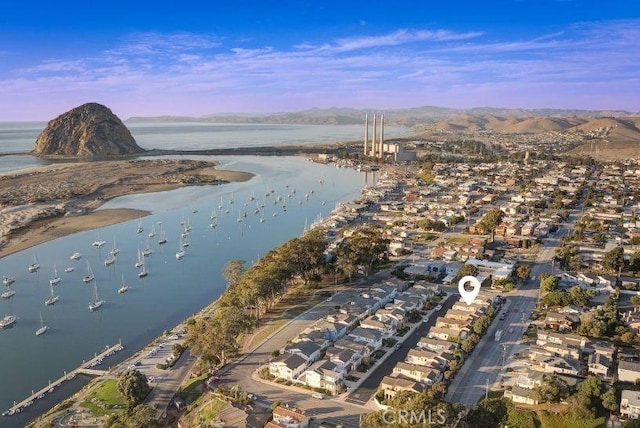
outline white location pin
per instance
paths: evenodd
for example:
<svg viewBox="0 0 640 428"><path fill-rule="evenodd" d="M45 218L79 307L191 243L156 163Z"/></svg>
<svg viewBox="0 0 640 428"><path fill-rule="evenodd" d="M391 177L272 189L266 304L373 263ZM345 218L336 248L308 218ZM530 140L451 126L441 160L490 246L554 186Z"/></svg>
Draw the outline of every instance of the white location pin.
<svg viewBox="0 0 640 428"><path fill-rule="evenodd" d="M458 290L463 300L467 305L471 305L474 301L480 292L481 284L478 279L473 276L465 276L460 279L458 286ZM471 283L473 288L470 292L465 289L465 283Z"/></svg>

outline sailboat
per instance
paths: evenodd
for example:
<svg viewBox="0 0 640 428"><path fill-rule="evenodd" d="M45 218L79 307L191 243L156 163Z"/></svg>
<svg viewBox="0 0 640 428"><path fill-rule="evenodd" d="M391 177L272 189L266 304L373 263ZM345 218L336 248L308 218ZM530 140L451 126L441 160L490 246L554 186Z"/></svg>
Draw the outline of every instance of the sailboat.
<svg viewBox="0 0 640 428"><path fill-rule="evenodd" d="M65 270L63 270L67 273L70 273L74 271L74 267L72 266L68 266L70 267L65 268Z"/></svg>
<svg viewBox="0 0 640 428"><path fill-rule="evenodd" d="M143 229L144 230L142 226L142 220L140 220L138 224L137 231L138 234L142 233Z"/></svg>
<svg viewBox="0 0 640 428"><path fill-rule="evenodd" d="M110 251L110 255L114 257L120 252L116 245L116 239L114 236L114 241L112 249Z"/></svg>
<svg viewBox="0 0 640 428"><path fill-rule="evenodd" d="M142 250L141 254L145 257L146 257L150 256L153 252L154 251L150 248L150 244L148 238L147 240L147 245L145 249L143 250Z"/></svg>
<svg viewBox="0 0 640 428"><path fill-rule="evenodd" d="M18 318L14 315L7 315L1 320L0 321L0 329L8 328L9 327L16 323L17 319Z"/></svg>
<svg viewBox="0 0 640 428"><path fill-rule="evenodd" d="M149 234L148 235L149 238L152 238L156 235L155 226L156 225L152 224L152 228Z"/></svg>
<svg viewBox="0 0 640 428"><path fill-rule="evenodd" d="M50 285L57 285L61 282L61 278L58 275L56 266L54 263L54 274L53 278L50 279Z"/></svg>
<svg viewBox="0 0 640 428"><path fill-rule="evenodd" d="M38 262L36 255L34 251L34 261L30 266L29 264L28 271L31 273L37 272L40 267L40 265Z"/></svg>
<svg viewBox="0 0 640 428"><path fill-rule="evenodd" d="M16 292L13 290L9 288L1 294L0 295L3 299L9 299L14 296Z"/></svg>
<svg viewBox="0 0 640 428"><path fill-rule="evenodd" d="M94 311L98 309L104 304L104 300L102 300L99 298L97 286L97 282L98 281L94 282L94 300L90 303L88 307L90 311Z"/></svg>
<svg viewBox="0 0 640 428"><path fill-rule="evenodd" d="M121 294L125 293L127 292L129 287L126 284L124 280L124 274L122 277L122 284L120 288L118 289L118 293Z"/></svg>
<svg viewBox="0 0 640 428"><path fill-rule="evenodd" d="M164 231L163 227L161 226L160 234L160 238L158 242L158 244L162 245L166 243L167 243L166 233Z"/></svg>
<svg viewBox="0 0 640 428"><path fill-rule="evenodd" d="M49 299L45 300L45 305L49 306L54 304L59 300L59 296L55 295L54 294L53 285L50 285L50 290L51 296Z"/></svg>
<svg viewBox="0 0 640 428"><path fill-rule="evenodd" d="M138 277L140 278L144 278L145 277L148 275L148 270L147 272L143 257L140 261L141 263L141 269L138 273Z"/></svg>
<svg viewBox="0 0 640 428"><path fill-rule="evenodd" d="M82 254L78 252L74 252L70 257L70 260L75 261L79 260L82 256Z"/></svg>
<svg viewBox="0 0 640 428"><path fill-rule="evenodd" d="M137 259L135 264L133 265L137 268L138 268L142 267L144 263L142 257L142 253L140 249L138 249Z"/></svg>
<svg viewBox="0 0 640 428"><path fill-rule="evenodd" d="M186 252L183 247L182 249L182 243L175 255L177 260L181 260L186 254Z"/></svg>
<svg viewBox="0 0 640 428"><path fill-rule="evenodd" d="M15 277L3 276L3 284L6 286L8 286L14 283L15 281Z"/></svg>
<svg viewBox="0 0 640 428"><path fill-rule="evenodd" d="M100 239L100 238L98 234L98 239L95 240L92 244L93 247L99 248L103 247L106 243L106 241Z"/></svg>
<svg viewBox="0 0 640 428"><path fill-rule="evenodd" d="M87 276L83 277L83 282L85 283L89 283L95 280L95 278L93 274L88 260L87 261L87 269L88 271Z"/></svg>
<svg viewBox="0 0 640 428"><path fill-rule="evenodd" d="M40 312L40 328L37 329L35 333L37 337L47 332L49 328L48 326L44 324L43 318L42 316L42 312Z"/></svg>

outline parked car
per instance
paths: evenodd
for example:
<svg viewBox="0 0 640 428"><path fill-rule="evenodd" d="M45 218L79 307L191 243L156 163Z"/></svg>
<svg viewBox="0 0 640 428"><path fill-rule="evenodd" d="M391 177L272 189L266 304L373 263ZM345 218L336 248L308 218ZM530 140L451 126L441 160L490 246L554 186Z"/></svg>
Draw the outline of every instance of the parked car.
<svg viewBox="0 0 640 428"><path fill-rule="evenodd" d="M323 399L324 397L324 395L319 393L316 393L312 394L312 397L316 399Z"/></svg>
<svg viewBox="0 0 640 428"><path fill-rule="evenodd" d="M438 311L442 309L442 305L441 304L437 304L439 305L435 306L435 310Z"/></svg>

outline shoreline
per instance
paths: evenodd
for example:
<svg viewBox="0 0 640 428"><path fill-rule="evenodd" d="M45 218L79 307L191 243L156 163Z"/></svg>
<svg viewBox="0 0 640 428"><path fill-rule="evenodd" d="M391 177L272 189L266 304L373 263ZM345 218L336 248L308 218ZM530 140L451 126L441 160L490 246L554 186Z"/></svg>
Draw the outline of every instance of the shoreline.
<svg viewBox="0 0 640 428"><path fill-rule="evenodd" d="M147 216L150 212L143 210L125 208L113 209L98 209L106 202L120 196L167 191L194 185L217 185L250 180L254 175L248 172L228 170L217 170L212 162L187 163L183 162L167 166L167 162L118 160L114 161L96 161L93 168L88 168L86 163L52 164L4 175L3 186L0 191L4 203L0 206L0 225L3 229L0 253L1 258L52 240L80 232L99 228ZM137 176L127 167L126 162L136 162L133 166L143 171ZM102 176L92 170L104 167L109 180L104 180ZM36 194L29 193L35 186Z"/></svg>

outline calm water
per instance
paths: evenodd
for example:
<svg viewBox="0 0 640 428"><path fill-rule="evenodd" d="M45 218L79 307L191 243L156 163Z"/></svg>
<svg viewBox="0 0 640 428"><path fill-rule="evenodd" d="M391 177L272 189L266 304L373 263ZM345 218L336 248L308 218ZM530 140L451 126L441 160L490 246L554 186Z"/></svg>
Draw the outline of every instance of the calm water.
<svg viewBox="0 0 640 428"><path fill-rule="evenodd" d="M38 389L104 348L121 340L130 354L159 334L213 301L225 288L221 272L228 260L239 258L251 263L274 247L299 234L319 216L326 216L339 201L351 200L358 194L364 182L364 175L353 170L307 162L304 158L243 156L239 157L215 157L223 168L254 172L256 176L248 182L216 186L190 187L167 192L122 197L106 203L103 208L125 207L146 209L152 212L150 216L97 230L79 233L0 259L0 274L14 276L16 294L12 299L0 301L0 316L11 312L20 318L14 327L0 332L0 409L7 409L14 400L21 400L34 389ZM87 307L93 295L93 287L83 283L82 278L87 273L87 260L96 276L97 290L106 303L100 311L90 312ZM139 280L134 265L138 249L147 247L147 240L154 252L147 260L150 276ZM186 257L178 262L175 257L182 229L181 221L193 226ZM55 306L45 306L44 302L50 295L49 279L53 276L54 265L63 281L54 289L60 300ZM120 251L115 265L106 268L103 262L115 242ZM44 335L36 338L40 311L51 330ZM28 273L27 268L36 256L42 266L38 273ZM116 294L123 278L130 286L129 292L122 295ZM162 247L157 242L162 227L170 241ZM210 229L210 215L215 209L219 226ZM265 204L263 224L254 210L261 204ZM44 405L30 407L28 418L44 410ZM76 250L83 254L81 261L73 262L68 258ZM90 244L99 238L108 242L101 250ZM22 419L0 418L0 425L17 423ZM151 239L146 238L153 226L158 235ZM135 233L141 220L144 233ZM63 272L70 265L76 269L70 273Z"/></svg>
<svg viewBox="0 0 640 428"><path fill-rule="evenodd" d="M139 146L146 149L179 149L186 150L285 145L327 142L353 141L363 138L363 126L355 125L299 125L277 124L222 124L200 123L126 123ZM47 124L43 122L0 122L0 153L22 153L33 150L37 136ZM390 137L407 134L408 129L399 127L385 126L385 135Z"/></svg>

